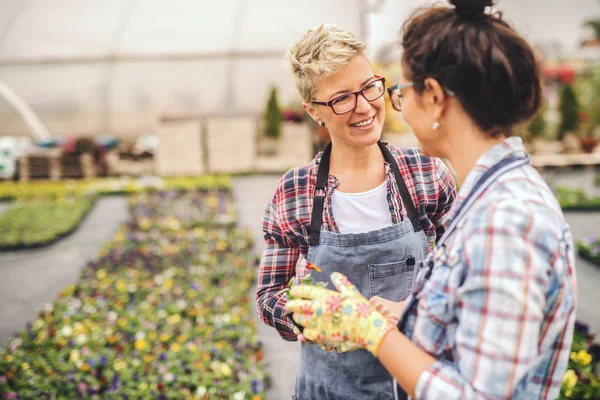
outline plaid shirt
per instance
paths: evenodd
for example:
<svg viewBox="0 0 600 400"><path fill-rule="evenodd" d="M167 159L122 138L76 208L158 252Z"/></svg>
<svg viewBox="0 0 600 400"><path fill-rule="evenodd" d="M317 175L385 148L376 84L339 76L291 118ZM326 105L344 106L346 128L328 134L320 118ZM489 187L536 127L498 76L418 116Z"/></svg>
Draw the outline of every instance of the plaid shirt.
<svg viewBox="0 0 600 400"><path fill-rule="evenodd" d="M569 358L575 315L576 289L573 244L562 211L553 194L536 170L528 163L504 173L482 193L445 241L443 246L434 250L429 257L433 264L430 277L421 286L404 315L404 332L417 345L436 358L436 362L420 376L416 389L417 399L506 399L555 399L558 395ZM458 197L445 222L446 227L483 173L504 158L509 156L526 157L520 138L509 138L483 155L460 189Z"/></svg>
<svg viewBox="0 0 600 400"><path fill-rule="evenodd" d="M292 341L297 339L288 316L284 316L287 299L281 292L294 276L302 277L307 273L303 267L296 268L300 255L306 258L309 246L309 231L317 173L322 153L320 153L307 165L295 168L287 172L277 184L274 196L266 208L263 223L265 246L259 271L257 295L257 311L262 320L267 324L274 327L284 339ZM450 208L456 194L453 178L441 160L423 156L418 149L401 149L386 143L397 162L401 173L419 214L426 236L431 247L436 238L443 232L440 221ZM406 215L390 164L385 163L386 178L388 183L388 200L393 225L401 222ZM322 230L339 233L331 212L331 196L338 183L336 177L330 174L324 204Z"/></svg>

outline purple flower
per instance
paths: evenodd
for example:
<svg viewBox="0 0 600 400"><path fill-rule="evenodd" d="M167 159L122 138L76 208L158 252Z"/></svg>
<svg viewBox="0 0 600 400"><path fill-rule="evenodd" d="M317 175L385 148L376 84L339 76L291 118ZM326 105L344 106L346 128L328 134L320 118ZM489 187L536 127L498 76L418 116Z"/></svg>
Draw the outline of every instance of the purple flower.
<svg viewBox="0 0 600 400"><path fill-rule="evenodd" d="M97 364L97 360L94 358L93 358L89 360L89 363L90 367L94 368Z"/></svg>
<svg viewBox="0 0 600 400"><path fill-rule="evenodd" d="M159 360L164 362L164 360L165 362L167 358L166 353L165 354L164 352L160 354L159 359Z"/></svg>
<svg viewBox="0 0 600 400"><path fill-rule="evenodd" d="M118 389L119 379L119 375L115 373L112 378L111 385L111 390L116 390Z"/></svg>
<svg viewBox="0 0 600 400"><path fill-rule="evenodd" d="M100 362L103 366L107 364L107 360L106 356L102 355L100 358Z"/></svg>
<svg viewBox="0 0 600 400"><path fill-rule="evenodd" d="M259 391L259 386L260 384L258 380L257 379L253 379L252 382L252 392L253 394L257 394Z"/></svg>
<svg viewBox="0 0 600 400"><path fill-rule="evenodd" d="M586 334L590 333L589 332L589 326L586 324L580 321L576 321L575 324L575 332Z"/></svg>
<svg viewBox="0 0 600 400"><path fill-rule="evenodd" d="M2 375L1 377L0 375L0 383L5 383L7 382L7 378L6 377Z"/></svg>

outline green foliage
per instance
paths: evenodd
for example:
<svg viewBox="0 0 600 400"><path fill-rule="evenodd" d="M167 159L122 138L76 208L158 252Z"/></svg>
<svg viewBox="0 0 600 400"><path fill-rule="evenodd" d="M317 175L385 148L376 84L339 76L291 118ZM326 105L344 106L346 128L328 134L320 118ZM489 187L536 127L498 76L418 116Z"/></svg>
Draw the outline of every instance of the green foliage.
<svg viewBox="0 0 600 400"><path fill-rule="evenodd" d="M591 19L586 21L583 27L587 27L591 29L596 39L600 39L600 18L596 18L598 19Z"/></svg>
<svg viewBox="0 0 600 400"><path fill-rule="evenodd" d="M580 256L597 265L600 266L600 236L596 237L587 237L577 242L577 249Z"/></svg>
<svg viewBox="0 0 600 400"><path fill-rule="evenodd" d="M528 127L528 132L531 139L543 137L546 131L547 125L545 118L545 111L542 107L538 112L534 118L533 118Z"/></svg>
<svg viewBox="0 0 600 400"><path fill-rule="evenodd" d="M558 399L596 399L600 398L600 380L596 371L599 362L600 350L600 346L594 341L594 335L590 334L588 326L580 322L576 322L569 361L567 370L565 374Z"/></svg>
<svg viewBox="0 0 600 400"><path fill-rule="evenodd" d="M596 211L600 210L600 197L591 197L583 190L560 187L555 190L555 195L560 205L563 210L578 211Z"/></svg>
<svg viewBox="0 0 600 400"><path fill-rule="evenodd" d="M580 118L579 112L580 108L577 96L573 87L570 83L561 87L560 98L560 115L561 117L558 132L558 139L562 140L567 132L577 132L578 128L579 128Z"/></svg>
<svg viewBox="0 0 600 400"><path fill-rule="evenodd" d="M83 217L89 210L93 204L93 197L84 197L34 201L18 202L0 215L0 249L5 249L45 245L70 232L76 228Z"/></svg>
<svg viewBox="0 0 600 400"><path fill-rule="evenodd" d="M280 137L281 133L281 127L283 119L283 116L281 108L279 104L277 88L272 86L268 100L264 116L265 122L265 132L266 136L276 138Z"/></svg>

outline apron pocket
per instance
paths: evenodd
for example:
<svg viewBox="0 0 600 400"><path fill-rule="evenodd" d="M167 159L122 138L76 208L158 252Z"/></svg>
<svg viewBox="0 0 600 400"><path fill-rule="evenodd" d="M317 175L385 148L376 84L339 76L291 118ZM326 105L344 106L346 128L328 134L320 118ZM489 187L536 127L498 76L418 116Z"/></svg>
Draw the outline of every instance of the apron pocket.
<svg viewBox="0 0 600 400"><path fill-rule="evenodd" d="M370 297L378 296L388 300L398 302L407 298L411 290L413 282L413 276L416 262L415 257L411 256L401 261L397 262L381 264L371 264L368 266L369 270L369 275L371 288Z"/></svg>

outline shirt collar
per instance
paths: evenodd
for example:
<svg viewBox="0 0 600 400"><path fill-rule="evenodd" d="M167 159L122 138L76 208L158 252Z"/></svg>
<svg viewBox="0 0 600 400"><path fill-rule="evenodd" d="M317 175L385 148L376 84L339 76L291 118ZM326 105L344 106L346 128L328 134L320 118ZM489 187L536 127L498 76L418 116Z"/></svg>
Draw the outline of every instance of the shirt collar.
<svg viewBox="0 0 600 400"><path fill-rule="evenodd" d="M456 199L450 212L446 214L443 224L447 227L449 223L453 219L461 204L468 196L482 177L485 172L504 159L513 156L525 158L527 156L521 137L509 137L502 142L496 145L483 154L478 160L473 168L469 173L460 188Z"/></svg>

